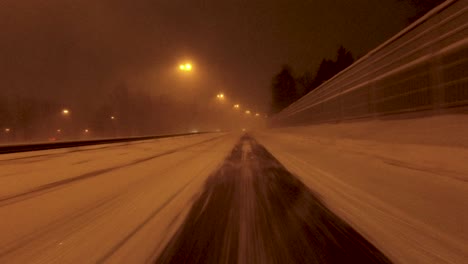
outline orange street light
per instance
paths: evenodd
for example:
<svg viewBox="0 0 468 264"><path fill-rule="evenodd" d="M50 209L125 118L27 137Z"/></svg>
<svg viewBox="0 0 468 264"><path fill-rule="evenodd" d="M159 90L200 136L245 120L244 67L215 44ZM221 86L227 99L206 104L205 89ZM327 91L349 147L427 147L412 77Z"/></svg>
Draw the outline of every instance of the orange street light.
<svg viewBox="0 0 468 264"><path fill-rule="evenodd" d="M240 108L240 105L239 104L235 104L234 103L233 108L238 109Z"/></svg>
<svg viewBox="0 0 468 264"><path fill-rule="evenodd" d="M63 115L69 115L70 113L71 112L67 109L63 109L62 112Z"/></svg>
<svg viewBox="0 0 468 264"><path fill-rule="evenodd" d="M193 67L192 66L190 63L187 63L179 65L179 69L182 71L191 71Z"/></svg>
<svg viewBox="0 0 468 264"><path fill-rule="evenodd" d="M245 113L246 114L250 115L251 113L251 111L250 110L246 110Z"/></svg>
<svg viewBox="0 0 468 264"><path fill-rule="evenodd" d="M217 98L221 100L225 99L225 95L223 93L219 93L218 95L217 93Z"/></svg>

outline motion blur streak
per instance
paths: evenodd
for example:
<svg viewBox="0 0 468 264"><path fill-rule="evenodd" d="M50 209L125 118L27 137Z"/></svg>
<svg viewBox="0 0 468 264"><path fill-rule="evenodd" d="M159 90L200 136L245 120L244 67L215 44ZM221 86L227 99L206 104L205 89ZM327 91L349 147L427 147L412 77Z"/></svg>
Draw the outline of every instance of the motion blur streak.
<svg viewBox="0 0 468 264"><path fill-rule="evenodd" d="M224 163L222 167L207 180L204 191L192 208L182 227L168 245L156 263L391 263L388 259L354 230L331 212L310 192L308 188L292 175L262 146L249 136L244 135Z"/></svg>

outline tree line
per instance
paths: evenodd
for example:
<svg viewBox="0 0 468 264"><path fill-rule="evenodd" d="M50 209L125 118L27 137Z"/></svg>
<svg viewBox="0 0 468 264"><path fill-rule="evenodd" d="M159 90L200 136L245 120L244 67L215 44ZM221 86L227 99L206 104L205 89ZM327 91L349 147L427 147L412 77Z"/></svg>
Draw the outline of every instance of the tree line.
<svg viewBox="0 0 468 264"><path fill-rule="evenodd" d="M271 113L273 114L280 111L303 96L316 88L353 63L354 59L350 51L342 46L340 46L337 52L336 58L335 60L327 59L322 60L315 74L307 72L295 77L290 66L286 65L283 65L279 73L274 76L272 82L272 102ZM406 3L415 8L414 14L408 18L408 23L412 23L419 18L438 5L444 2L446 0L396 0L397 2Z"/></svg>
<svg viewBox="0 0 468 264"><path fill-rule="evenodd" d="M346 68L354 62L354 58L351 52L341 45L337 50L336 59L328 59L324 58L321 62L315 74L307 72L295 77L291 68L289 65L283 65L279 73L274 76L272 82L272 114L277 113L306 94L315 89L338 73Z"/></svg>

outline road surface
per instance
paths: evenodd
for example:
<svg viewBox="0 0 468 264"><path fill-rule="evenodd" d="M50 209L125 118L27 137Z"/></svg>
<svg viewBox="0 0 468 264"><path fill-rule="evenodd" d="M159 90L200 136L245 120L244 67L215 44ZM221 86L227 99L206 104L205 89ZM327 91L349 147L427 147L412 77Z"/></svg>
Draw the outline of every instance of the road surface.
<svg viewBox="0 0 468 264"><path fill-rule="evenodd" d="M297 131L253 131L248 135L223 133L198 135L123 143L0 155L0 263L289 263L390 263L463 263L466 258L465 227L466 182L459 183L463 173L449 174L448 178L431 176L397 160L376 161L365 155L349 151L347 143L333 145L305 137ZM425 183L426 193L416 187L420 182ZM365 151L356 145L352 145L353 151ZM435 208L428 208L426 203L433 203ZM436 210L445 212L439 218Z"/></svg>
<svg viewBox="0 0 468 264"><path fill-rule="evenodd" d="M374 120L347 123L325 124L286 128L253 132L254 137L262 144L292 173L319 196L332 211L344 219L396 263L468 263L468 124L466 115L437 115L424 118L413 118L378 121Z"/></svg>
<svg viewBox="0 0 468 264"><path fill-rule="evenodd" d="M193 206L182 226L155 263L365 263L391 263L388 259L347 224L331 212L313 195L309 189L283 167L267 150L248 135L244 135L236 145L220 169L207 179L203 193Z"/></svg>
<svg viewBox="0 0 468 264"><path fill-rule="evenodd" d="M95 263L99 262L142 263L154 258L160 248L176 228L206 179L222 162L238 139L238 135L207 134L203 135L136 142L2 155L0 161L0 263Z"/></svg>

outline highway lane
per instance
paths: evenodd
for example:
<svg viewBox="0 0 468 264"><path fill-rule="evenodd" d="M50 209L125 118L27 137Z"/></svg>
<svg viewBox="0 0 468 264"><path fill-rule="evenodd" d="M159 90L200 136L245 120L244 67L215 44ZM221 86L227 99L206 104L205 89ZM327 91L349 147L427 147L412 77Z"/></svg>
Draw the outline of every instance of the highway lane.
<svg viewBox="0 0 468 264"><path fill-rule="evenodd" d="M100 262L141 263L153 258L183 218L208 175L218 167L237 141L239 135L208 134L201 135L136 142L23 153L0 155L0 263L93 263Z"/></svg>
<svg viewBox="0 0 468 264"><path fill-rule="evenodd" d="M388 259L346 223L325 207L315 195L250 136L234 134L201 135L126 143L11 154L0 156L0 263L146 263L155 261L159 263L336 263L351 261L362 263L389 263Z"/></svg>
<svg viewBox="0 0 468 264"><path fill-rule="evenodd" d="M155 263L365 263L392 263L384 255L346 223L329 210L324 205L310 190L275 159L267 150L248 135L244 135L224 162L222 167L207 179L202 195L194 204L183 224L159 257Z"/></svg>
<svg viewBox="0 0 468 264"><path fill-rule="evenodd" d="M468 212L467 207L468 185L466 180L468 176L466 140L466 123L449 121L449 125L433 119L423 120L410 119L390 122L350 123L289 128L265 131L256 131L253 135L263 145L286 167L306 185L319 195L331 210L345 220L393 260L398 263L465 263L468 258ZM463 116L459 116L461 122L467 119ZM452 142L449 146L446 141Z"/></svg>
<svg viewBox="0 0 468 264"><path fill-rule="evenodd" d="M0 157L0 164L2 167L0 191L0 203L4 203L13 197L26 193L31 192L35 189L40 189L50 184L58 184L62 181L77 180L85 174L100 174L106 170L117 169L124 166L128 166L164 155L170 154L191 145L200 143L205 140L210 140L215 137L211 135L200 135L195 137L168 138L159 140L139 141L121 144L112 144L60 149L2 155ZM157 144L147 144L153 142Z"/></svg>

